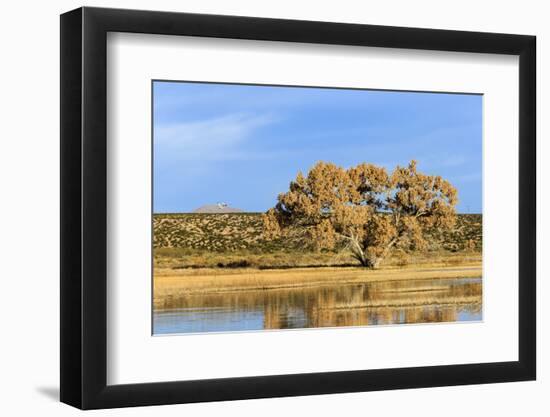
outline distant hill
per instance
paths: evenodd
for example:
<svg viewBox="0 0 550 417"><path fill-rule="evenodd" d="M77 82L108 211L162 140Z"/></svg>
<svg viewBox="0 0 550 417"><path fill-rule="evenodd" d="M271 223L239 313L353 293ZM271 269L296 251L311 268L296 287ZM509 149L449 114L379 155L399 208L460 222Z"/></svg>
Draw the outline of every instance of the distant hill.
<svg viewBox="0 0 550 417"><path fill-rule="evenodd" d="M194 212L191 213L239 213L243 212L243 210L236 208L231 207L224 204L211 204L209 205L204 205L192 211Z"/></svg>

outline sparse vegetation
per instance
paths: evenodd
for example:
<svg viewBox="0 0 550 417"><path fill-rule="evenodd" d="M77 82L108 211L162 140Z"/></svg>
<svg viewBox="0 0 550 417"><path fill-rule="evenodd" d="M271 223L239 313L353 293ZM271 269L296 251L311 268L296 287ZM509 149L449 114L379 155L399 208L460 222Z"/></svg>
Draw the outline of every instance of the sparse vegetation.
<svg viewBox="0 0 550 417"><path fill-rule="evenodd" d="M154 258L156 267L177 269L194 268L254 268L263 269L301 267L340 266L352 266L357 263L349 253L340 249L316 251L307 247L300 233L289 233L283 238L273 240L265 239L262 233L262 213L232 213L230 214L155 214L153 219L154 223ZM466 262L472 262L481 260L482 236L482 216L478 214L459 214L452 230L442 231L431 231L426 238L427 246L422 252L399 249L383 262L384 266L402 266L426 263L446 265L455 265Z"/></svg>

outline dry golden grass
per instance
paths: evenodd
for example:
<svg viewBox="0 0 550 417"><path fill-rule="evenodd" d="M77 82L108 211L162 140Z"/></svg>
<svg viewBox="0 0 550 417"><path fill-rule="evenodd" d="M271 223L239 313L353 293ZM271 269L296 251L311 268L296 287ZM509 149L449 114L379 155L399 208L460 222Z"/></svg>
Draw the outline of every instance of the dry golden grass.
<svg viewBox="0 0 550 417"><path fill-rule="evenodd" d="M155 304L160 303L165 297L176 297L187 294L213 293L307 287L323 285L357 283L381 281L394 281L445 278L477 278L482 276L481 261L457 266L443 266L435 264L427 264L420 266L404 268L388 268L377 270L369 270L360 267L312 268L299 268L283 270L260 270L248 268L244 269L223 270L217 269L177 270L155 268L154 285L154 294Z"/></svg>

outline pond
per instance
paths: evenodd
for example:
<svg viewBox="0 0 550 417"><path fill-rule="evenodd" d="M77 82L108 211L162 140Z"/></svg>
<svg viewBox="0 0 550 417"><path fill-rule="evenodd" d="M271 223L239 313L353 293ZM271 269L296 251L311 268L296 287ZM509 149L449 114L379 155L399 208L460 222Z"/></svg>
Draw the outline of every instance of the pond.
<svg viewBox="0 0 550 417"><path fill-rule="evenodd" d="M454 279L428 279L375 282L356 284L317 286L286 289L196 294L191 294L172 299L166 308L153 312L153 334L221 332L353 326L445 322L478 321L482 319L482 278Z"/></svg>

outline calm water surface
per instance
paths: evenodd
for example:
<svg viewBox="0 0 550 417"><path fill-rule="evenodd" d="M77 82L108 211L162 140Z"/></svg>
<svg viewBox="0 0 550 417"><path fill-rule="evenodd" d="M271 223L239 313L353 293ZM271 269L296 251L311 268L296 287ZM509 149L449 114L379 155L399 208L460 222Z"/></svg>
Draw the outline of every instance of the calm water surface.
<svg viewBox="0 0 550 417"><path fill-rule="evenodd" d="M482 320L482 283L480 279L440 279L381 282L278 290L242 291L182 296L166 302L163 309L154 310L154 334L240 331L250 330L331 327L440 322L477 321Z"/></svg>

